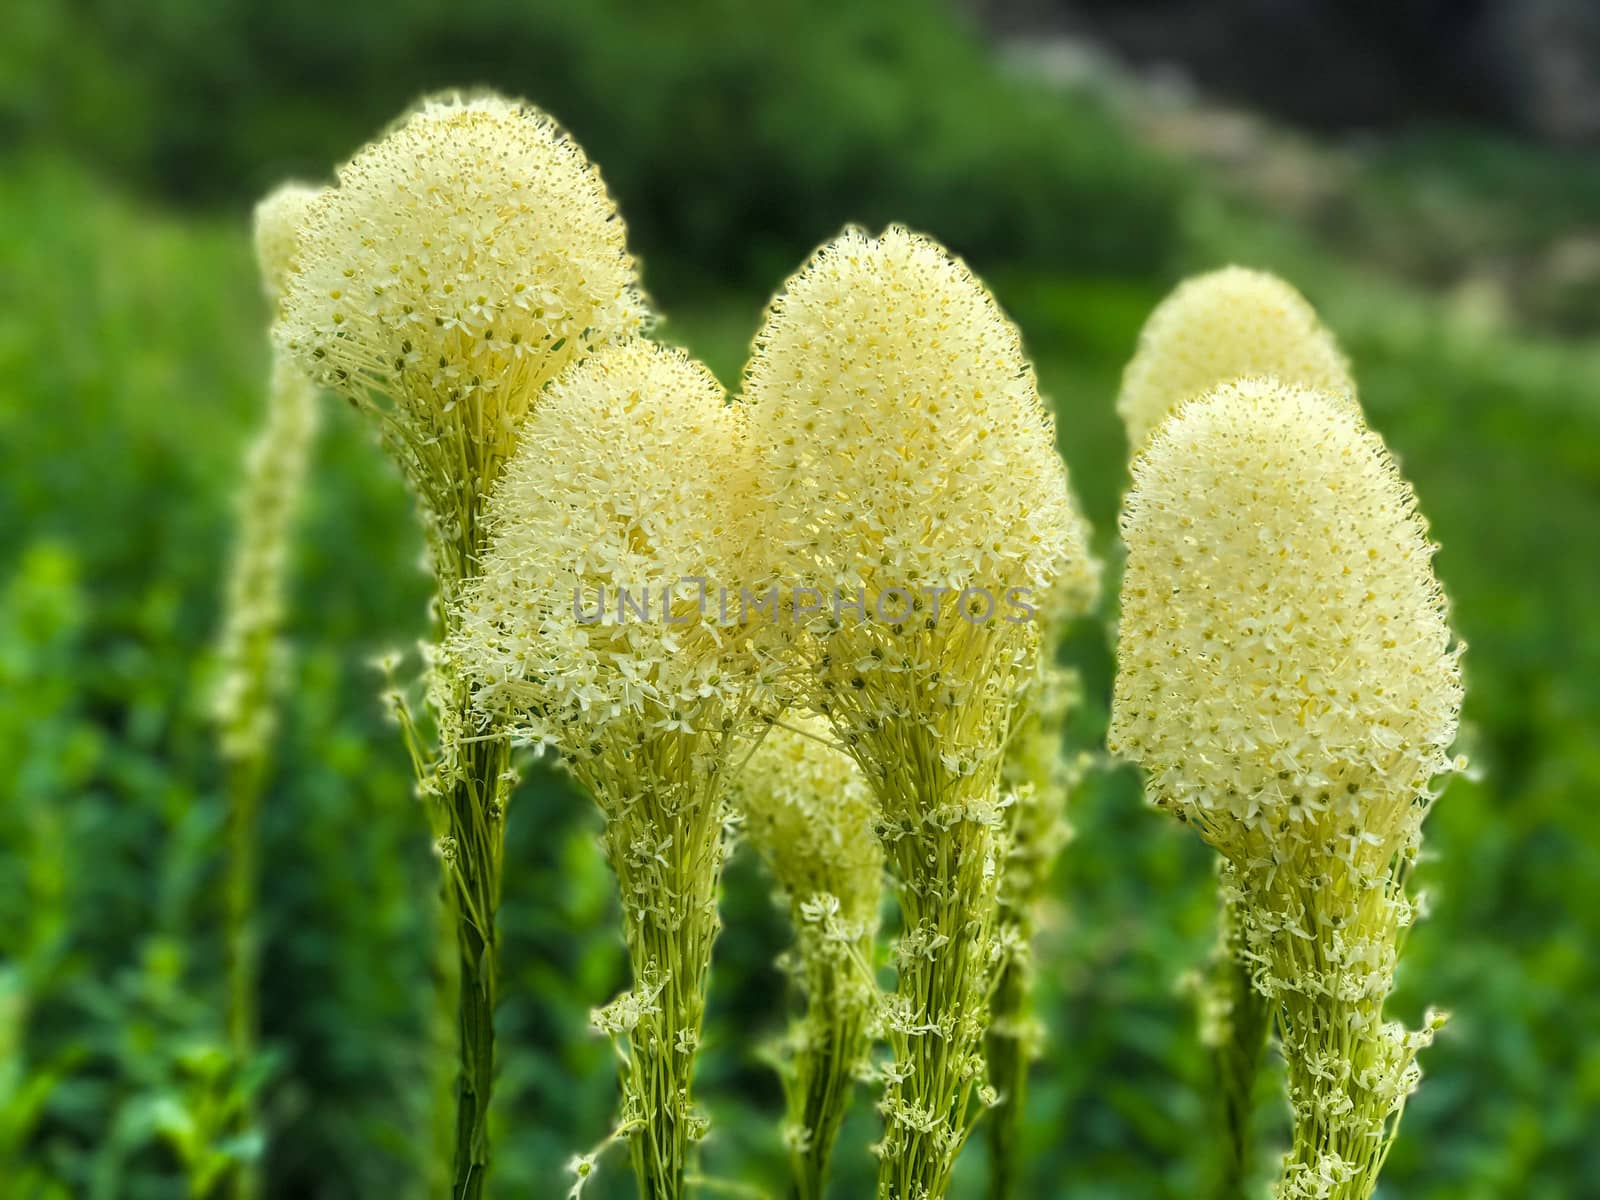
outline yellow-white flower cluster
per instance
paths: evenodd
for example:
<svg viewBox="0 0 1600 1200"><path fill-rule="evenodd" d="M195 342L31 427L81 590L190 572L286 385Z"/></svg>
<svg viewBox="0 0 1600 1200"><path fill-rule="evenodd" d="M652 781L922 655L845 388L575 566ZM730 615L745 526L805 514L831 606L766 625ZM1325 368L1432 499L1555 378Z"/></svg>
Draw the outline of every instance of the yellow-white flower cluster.
<svg viewBox="0 0 1600 1200"><path fill-rule="evenodd" d="M1418 1079L1415 1056L1438 1022L1415 1034L1382 1018L1402 931L1415 915L1405 889L1435 777L1459 765L1450 757L1462 695L1458 660L1424 522L1385 447L1348 403L1270 381L1238 381L1184 405L1158 429L1138 460L1122 526L1129 553L1123 591L1120 659L1108 745L1144 767L1150 797L1197 828L1227 858L1226 881L1257 988L1279 1008L1297 1137L1279 1196L1369 1197L1403 1101Z"/></svg>
<svg viewBox="0 0 1600 1200"><path fill-rule="evenodd" d="M1137 462L1122 526L1128 549L1111 745L1144 766L1156 802L1188 816L1229 858L1247 862L1287 845L1333 848L1349 860L1381 865L1412 836L1430 779L1449 769L1461 697L1460 672L1424 521L1380 439L1347 409L1313 392L1262 381L1239 381L1183 408L1160 430Z"/></svg>
<svg viewBox="0 0 1600 1200"><path fill-rule="evenodd" d="M311 205L301 226L298 265L285 292L280 336L318 380L379 417L386 442L427 509L434 552L446 555L440 574L447 580L465 578L479 541L474 528L480 500L515 447L519 422L555 374L604 344L639 332L646 313L624 227L595 167L549 117L521 103L486 95L433 98L338 170L338 184Z"/></svg>
<svg viewBox="0 0 1600 1200"><path fill-rule="evenodd" d="M1054 430L1015 330L982 284L936 243L893 226L877 239L853 229L819 251L773 300L744 380L776 579L817 588L824 602L794 646L810 668L799 674L801 698L828 720L873 787L881 809L880 830L902 913L897 993L886 1001L885 1031L896 1060L888 1068L880 1195L942 1195L979 1103L993 1099L984 1082L983 1036L988 1020L988 991L999 957L995 889L1004 854L999 771L1014 707L1036 672L1038 621L1016 618L1019 597L1032 613L1071 576L1093 586L1086 527L1054 447Z"/></svg>
<svg viewBox="0 0 1600 1200"><path fill-rule="evenodd" d="M1354 397L1355 389L1344 354L1303 296L1288 283L1269 273L1238 267L1230 267L1186 280L1153 311L1140 334L1137 351L1125 369L1117 406L1127 429L1129 446L1137 451L1160 421L1182 402L1240 377L1272 377L1281 382L1314 389L1332 398Z"/></svg>
<svg viewBox="0 0 1600 1200"><path fill-rule="evenodd" d="M481 711L500 714L518 736L558 749L581 774L608 770L614 758L637 762L641 741L679 738L684 744L719 743L745 721L757 669L739 624L723 620L717 589L736 585L751 544L748 522L754 507L740 419L710 371L681 353L638 339L602 351L559 378L524 426L524 442L491 498L486 521L490 544L457 616L456 660L466 672Z"/></svg>
<svg viewBox="0 0 1600 1200"><path fill-rule="evenodd" d="M254 211L253 231L255 252L264 292L268 299L277 302L283 297L298 260L302 230L307 214L325 189L291 180L276 188L259 202Z"/></svg>
<svg viewBox="0 0 1600 1200"><path fill-rule="evenodd" d="M744 381L755 453L760 463L774 570L779 579L816 586L825 599L811 624L816 649L807 699L834 724L880 792L930 795L924 784L937 777L941 796L959 779L982 775L991 791L1013 698L1031 674L1039 634L1035 620L1016 620L1019 600L1035 610L1068 579L1090 588L1097 568L1087 551L1087 530L1054 447L1053 422L1041 402L1017 332L979 281L934 242L894 226L877 239L853 229L819 251L773 300Z"/></svg>

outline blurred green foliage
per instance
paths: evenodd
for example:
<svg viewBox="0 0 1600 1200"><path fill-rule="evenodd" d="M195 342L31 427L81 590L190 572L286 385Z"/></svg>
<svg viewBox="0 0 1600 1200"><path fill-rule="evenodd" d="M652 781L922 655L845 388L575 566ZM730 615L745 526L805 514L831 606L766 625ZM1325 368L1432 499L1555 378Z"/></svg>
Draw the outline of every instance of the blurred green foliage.
<svg viewBox="0 0 1600 1200"><path fill-rule="evenodd" d="M1455 782L1428 824L1434 916L1413 933L1396 1011L1413 1022L1429 1002L1453 1009L1385 1176L1384 1195L1431 1200L1569 1200L1600 1178L1600 831L1587 806L1600 789L1600 561L1600 350L1516 336L1335 258L1299 231L1226 202L1133 145L1093 100L1043 97L995 74L965 32L910 0L860 7L781 0L753 16L733 3L449 6L158 2L135 10L86 0L26 9L0 54L0 119L26 143L0 174L0 983L0 1196L148 1199L205 1194L207 1174L261 1146L220 1136L228 1106L255 1089L266 1113L268 1195L287 1198L422 1197L431 1135L435 866L396 731L382 720L368 657L422 636L428 591L407 499L353 414L330 405L295 566L294 677L262 825L263 1061L225 1061L218 870L223 794L204 709L237 467L263 401L266 323L239 204L289 169L319 176L425 87L483 80L530 96L570 122L618 189L659 293L679 296L663 329L736 383L764 288L845 218L908 220L964 248L1021 324L1059 415L1062 447L1109 559L1127 452L1110 401L1141 321L1177 272L1237 260L1279 270L1302 286L1348 346L1373 420L1399 454L1445 549L1438 562L1469 649L1468 741L1481 776ZM1131 771L1099 770L1077 799L1040 967L1051 1044L1031 1092L1029 1195L1101 1200L1199 1196L1214 1172L1210 1080L1179 978L1209 951L1214 901L1209 855L1188 832L1143 807ZM587 803L542 767L519 792L509 826L496 1188L500 1196L560 1196L562 1164L609 1129L615 1091L609 1047L587 1031L587 1012L624 985L615 903ZM784 1169L777 1083L756 1050L783 1023L784 983L770 963L787 938L758 869L743 855L729 872L701 1091L715 1119L704 1170L776 1190ZM1102 624L1088 622L1070 641L1091 697L1073 739L1091 747L1102 733L1112 660ZM875 1115L863 1096L840 1143L838 1196L869 1195ZM632 1193L619 1157L585 1195L602 1200ZM976 1196L983 1165L977 1143L961 1165L960 1195Z"/></svg>
<svg viewBox="0 0 1600 1200"><path fill-rule="evenodd" d="M1171 243L1175 176L1122 139L1111 117L1090 97L1056 97L1000 76L940 0L767 0L755 9L739 0L585 0L460 0L444 6L419 0L165 0L131 7L112 0L59 0L26 7L0 50L0 131L64 143L147 192L189 202L252 199L290 173L318 180L426 91L488 84L537 102L569 126L603 169L658 280L721 283L738 276L771 286L804 253L850 219L878 226L892 219L934 229L964 254L1017 257L1059 267L1144 271L1159 265Z"/></svg>

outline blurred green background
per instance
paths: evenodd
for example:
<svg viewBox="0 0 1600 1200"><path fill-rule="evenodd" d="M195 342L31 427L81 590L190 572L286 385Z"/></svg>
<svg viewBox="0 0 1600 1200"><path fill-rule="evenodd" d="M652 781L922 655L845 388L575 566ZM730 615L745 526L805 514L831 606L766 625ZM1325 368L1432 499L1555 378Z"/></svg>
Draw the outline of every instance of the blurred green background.
<svg viewBox="0 0 1600 1200"><path fill-rule="evenodd" d="M1523 87L1502 105L1461 100L1434 70L1424 107L1339 107L1350 81L1308 66L1289 86L1196 59L1193 87L1142 65L1214 43L1256 5L1102 4L684 0L672 4L384 0L40 0L0 19L0 1050L0 1198L204 1196L196 1182L219 1153L217 1098L236 1084L223 1049L220 860L224 792L205 706L241 454L262 413L267 315L248 246L248 205L286 175L321 179L423 91L488 84L543 105L572 129L614 186L671 337L698 352L733 387L767 293L842 222L901 220L946 240L992 282L1036 357L1078 488L1110 558L1127 451L1111 402L1143 316L1181 274L1235 261L1280 271L1306 292L1350 350L1371 419L1399 455L1444 548L1438 563L1469 650L1466 738L1477 772L1453 783L1428 823L1430 918L1411 936L1395 1011L1413 1023L1428 1003L1453 1009L1383 1179L1386 1198L1558 1200L1600 1193L1600 1014L1600 561L1600 167L1584 125L1540 123ZM396 731L380 717L371 656L422 636L428 590L407 497L353 414L329 404L294 565L292 680L261 830L266 1183L271 1198L420 1197L429 1130L434 863ZM1131 772L1100 768L1072 803L1078 839L1063 858L1040 969L1050 1044L1031 1095L1028 1197L1112 1200L1199 1196L1216 1170L1209 1077L1181 976L1203 963L1214 933L1210 856L1192 835L1143 805ZM610 881L593 843L597 819L553 774L536 770L518 797L509 827L496 1195L563 1196L563 1163L611 1127L612 1055L586 1018L626 982ZM787 938L758 869L743 853L730 870L700 1093L715 1119L704 1173L778 1193L780 1093L755 1044L783 1021L784 984L770 962ZM1398 4L1417 49L1366 63L1403 99L1406 74L1467 44L1449 5ZM1104 625L1086 622L1069 647L1090 685L1076 740L1092 747L1103 729L1111 663ZM869 1196L874 1114L860 1094L839 1156L837 1196ZM624 1158L614 1158L587 1196L631 1195ZM1358 53L1384 6L1361 4L1342 27ZM982 1147L964 1158L958 1195L979 1195ZM1235 106L1247 100L1313 123L1301 129ZM1270 36L1244 24L1253 60L1272 60ZM1270 1136L1286 1137L1274 1098L1263 1094Z"/></svg>

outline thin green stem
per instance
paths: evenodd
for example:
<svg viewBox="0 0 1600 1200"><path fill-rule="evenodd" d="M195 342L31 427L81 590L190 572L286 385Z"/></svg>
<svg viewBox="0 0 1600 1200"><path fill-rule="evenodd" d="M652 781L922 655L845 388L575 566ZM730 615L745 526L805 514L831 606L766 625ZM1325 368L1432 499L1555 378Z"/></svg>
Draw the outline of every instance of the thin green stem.
<svg viewBox="0 0 1600 1200"><path fill-rule="evenodd" d="M1030 987L1027 965L1011 954L1001 968L992 1003L992 1023L985 1040L989 1080L999 1099L988 1115L987 1137L990 1155L989 1200L1010 1200L1017 1195L1020 1156L1019 1151L1030 1056L1027 1043L1019 1026L1025 1015Z"/></svg>
<svg viewBox="0 0 1600 1200"><path fill-rule="evenodd" d="M225 891L228 995L227 1024L230 1049L236 1073L244 1071L255 1059L258 1030L257 994L259 950L254 915L258 878L256 828L263 763L253 757L229 764L229 806L226 819L227 861ZM261 1194L260 1163L252 1159L240 1162L230 1177L229 1192L234 1200L253 1200ZM234 1131L241 1133L254 1128L257 1119L253 1095L240 1079L236 1112L231 1123Z"/></svg>
<svg viewBox="0 0 1600 1200"><path fill-rule="evenodd" d="M868 1055L871 1040L869 1014L859 976L868 970L874 954L875 934L866 933L856 943L853 955L830 955L807 971L807 1008L802 1027L802 1041L791 1066L792 1074L787 1078L789 1126L798 1139L791 1143L790 1157L794 1200L821 1200L825 1196L832 1152L850 1103L858 1071ZM797 923L805 918L796 913Z"/></svg>
<svg viewBox="0 0 1600 1200"><path fill-rule="evenodd" d="M490 1163L489 1117L494 1075L494 1022L497 982L497 941L495 923L500 897L503 859L505 798L509 785L509 748L503 738L467 742L459 747L453 778L444 801L448 832L442 846L450 907L454 918L458 973L456 995L459 1058L458 1063L452 1193L456 1200L476 1200L483 1195Z"/></svg>
<svg viewBox="0 0 1600 1200"><path fill-rule="evenodd" d="M1228 902L1223 918L1228 924L1227 953L1218 956L1210 982L1227 1008L1227 1033L1213 1050L1224 1136L1223 1172L1218 1192L1219 1200L1246 1200L1252 1156L1253 1093L1263 1059L1271 1026L1272 1003L1255 989L1249 964L1242 958L1237 916Z"/></svg>

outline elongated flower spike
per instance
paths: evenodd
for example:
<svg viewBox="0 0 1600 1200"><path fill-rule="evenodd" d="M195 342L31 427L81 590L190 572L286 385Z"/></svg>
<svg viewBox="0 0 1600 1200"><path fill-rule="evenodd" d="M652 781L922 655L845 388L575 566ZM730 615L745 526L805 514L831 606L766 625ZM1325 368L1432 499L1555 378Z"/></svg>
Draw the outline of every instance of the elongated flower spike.
<svg viewBox="0 0 1600 1200"><path fill-rule="evenodd" d="M734 788L745 831L775 880L796 940L781 962L805 999L804 1014L792 1024L779 1060L787 1102L786 1133L796 1200L822 1200L832 1149L849 1102L854 1080L867 1072L878 993L874 968L884 864L875 830L876 802L852 759L833 744L830 729L814 719L801 718L769 732L741 770Z"/></svg>
<svg viewBox="0 0 1600 1200"><path fill-rule="evenodd" d="M317 415L315 388L297 364L278 351L273 357L263 427L249 448L238 502L236 539L223 602L223 622L218 644L219 677L211 708L227 773L228 800L225 899L228 939L228 1030L236 1070L246 1070L256 1051L257 946L255 936L257 812L269 769L285 655L282 636L295 520L300 508ZM300 222L321 189L289 182L272 191L255 209L254 240L264 294L276 307L296 257ZM232 1196L244 1200L260 1193L255 1163L242 1162L230 1181ZM236 1115L235 1133L242 1135L255 1123L254 1105L247 1100Z"/></svg>
<svg viewBox="0 0 1600 1200"><path fill-rule="evenodd" d="M805 703L827 719L873 789L881 809L880 833L902 914L897 993L887 1000L886 1035L895 1058L886 1075L879 1195L901 1199L944 1196L957 1154L992 1092L985 1082L983 1048L990 988L999 957L995 895L1005 848L999 771L1015 705L1035 673L1040 632L1016 602L1042 598L1065 575L1092 571L1085 524L1071 494L1019 335L978 280L934 242L893 226L878 239L852 229L817 253L773 300L744 381L769 521L766 537L778 579L810 594L794 596L795 650L810 666L796 681Z"/></svg>
<svg viewBox="0 0 1600 1200"><path fill-rule="evenodd" d="M1183 402L1239 378L1274 378L1285 384L1319 390L1358 411L1346 357L1307 301L1287 282L1269 273L1238 267L1229 267L1183 281L1154 311L1141 332L1137 351L1125 370L1118 403L1132 451L1137 452L1162 420ZM1270 1004L1253 988L1253 965L1239 957L1243 948L1231 898L1237 891L1225 877L1221 885L1220 935L1212 963L1198 985L1202 1037L1214 1057L1226 1151L1219 1195L1225 1200L1242 1200L1250 1171L1254 1087L1270 1033Z"/></svg>
<svg viewBox="0 0 1600 1200"><path fill-rule="evenodd" d="M1315 389L1333 398L1353 398L1356 391L1345 355L1305 298L1287 282L1269 273L1238 267L1229 267L1183 281L1152 313L1141 332L1137 349L1124 371L1117 407L1127 429L1129 446L1136 451L1162 419L1184 401L1240 377L1272 376L1286 383Z"/></svg>
<svg viewBox="0 0 1600 1200"><path fill-rule="evenodd" d="M1459 665L1423 519L1383 444L1346 405L1311 391L1263 381L1239 381L1183 406L1155 433L1139 458L1121 525L1128 552L1110 747L1143 767L1150 798L1196 828L1225 857L1246 955L1257 965L1257 986L1276 1006L1288 1067L1296 1137L1276 1194L1286 1200L1364 1200L1371 1195L1405 1100L1420 1078L1414 1057L1441 1022L1435 1015L1416 1034L1382 1018L1403 931L1416 915L1406 889L1436 777L1462 765L1450 757L1462 694Z"/></svg>
<svg viewBox="0 0 1600 1200"><path fill-rule="evenodd" d="M483 718L527 741L555 748L605 816L603 845L619 886L634 988L595 1016L597 1027L624 1046L622 1135L628 1135L642 1196L680 1198L693 1146L706 1128L693 1106L691 1086L718 918L716 900L724 854L727 780L755 734L773 717L762 702L770 687L742 629L724 622L715 595L735 585L752 542L748 522L755 508L740 416L708 370L680 353L639 340L607 348L559 378L526 423L522 445L493 494L486 525L490 538L479 575L459 603L450 656L471 686Z"/></svg>
<svg viewBox="0 0 1600 1200"><path fill-rule="evenodd" d="M465 579L480 539L474 533L481 500L515 447L518 425L549 380L602 345L638 333L647 316L625 230L597 170L557 124L533 107L492 95L434 97L338 170L338 186L309 208L301 235L300 269L288 281L281 336L323 383L371 413L424 506L442 578Z"/></svg>
<svg viewBox="0 0 1600 1200"><path fill-rule="evenodd" d="M516 448L521 424L556 374L599 348L638 334L647 316L622 222L593 164L549 117L526 105L491 95L431 98L338 170L338 185L311 203L301 224L295 262L283 295L277 339L316 379L368 414L419 502L438 591L438 644L451 638L453 603L475 573L484 542L482 519L486 498ZM460 1053L454 1141L454 1194L463 1200L482 1195L489 1163L488 1113L493 1076L496 931L507 802L516 780L507 740L488 731L477 737L468 690L430 646L426 693L437 741L427 746L402 702L396 706L434 823L457 942L455 967L442 963L441 979L458 973L456 1020Z"/></svg>

